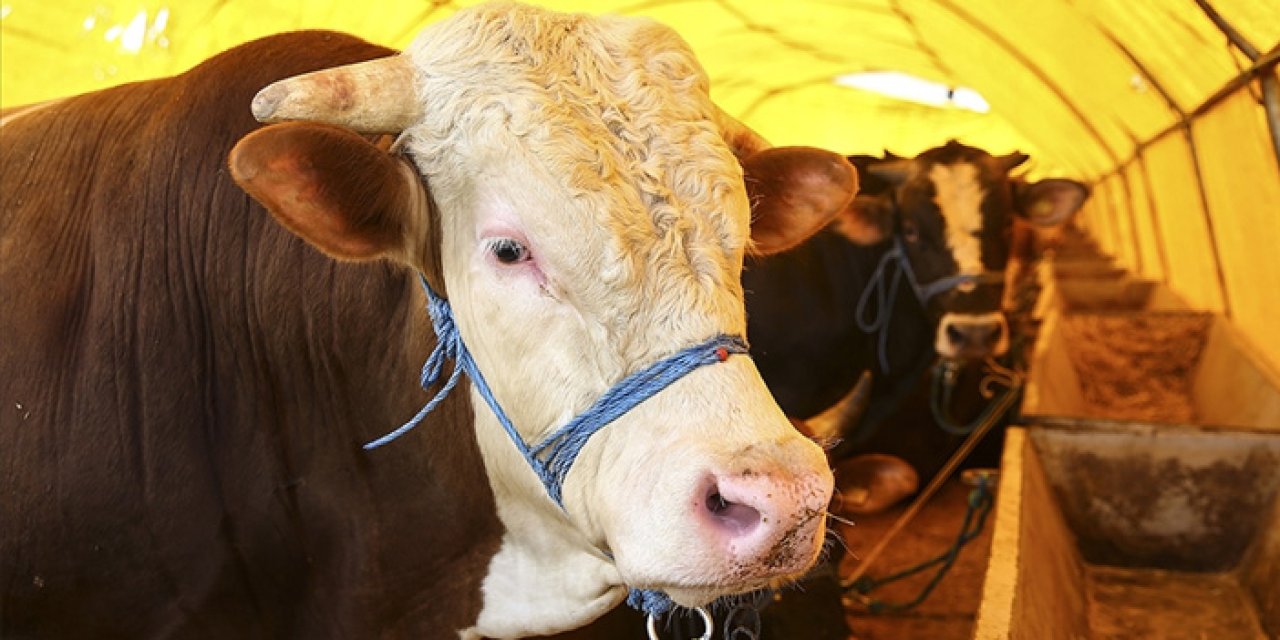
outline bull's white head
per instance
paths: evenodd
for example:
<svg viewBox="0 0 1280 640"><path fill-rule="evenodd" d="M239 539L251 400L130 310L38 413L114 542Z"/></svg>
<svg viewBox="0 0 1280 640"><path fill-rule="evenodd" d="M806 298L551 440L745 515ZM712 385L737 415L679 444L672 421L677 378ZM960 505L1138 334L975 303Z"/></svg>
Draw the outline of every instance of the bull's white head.
<svg viewBox="0 0 1280 640"><path fill-rule="evenodd" d="M484 5L427 28L403 55L282 81L262 91L254 103L255 116L267 121L306 120L264 128L240 142L230 161L237 180L288 227L333 257L350 260L392 258L420 271L451 303L459 329L499 401L526 442L537 443L629 373L716 334L741 334L746 330L740 272L745 250L774 251L793 246L840 211L856 191L856 175L842 157L810 149L772 149L712 105L705 74L684 42L671 30L648 20L565 15L517 5ZM502 550L490 561L483 609L473 633L499 637L552 632L581 625L619 603L627 586L663 590L681 605L699 606L720 595L747 591L806 570L819 554L832 479L821 450L794 430L767 391L751 359L742 356L696 370L594 435L566 479L563 511L553 503L484 403L474 397L477 436L507 535ZM398 153L387 153L348 130L399 134Z"/></svg>

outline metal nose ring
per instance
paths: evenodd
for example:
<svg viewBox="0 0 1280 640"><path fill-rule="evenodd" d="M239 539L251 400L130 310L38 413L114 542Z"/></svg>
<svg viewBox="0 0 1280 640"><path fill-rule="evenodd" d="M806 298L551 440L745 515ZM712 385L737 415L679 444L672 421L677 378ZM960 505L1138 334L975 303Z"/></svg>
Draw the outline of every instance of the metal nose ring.
<svg viewBox="0 0 1280 640"><path fill-rule="evenodd" d="M694 610L702 617L704 628L704 633L698 638L690 640L711 640L714 629L714 622L707 610L701 607L696 607ZM652 614L648 614L646 626L649 640L661 640L656 629L656 619Z"/></svg>

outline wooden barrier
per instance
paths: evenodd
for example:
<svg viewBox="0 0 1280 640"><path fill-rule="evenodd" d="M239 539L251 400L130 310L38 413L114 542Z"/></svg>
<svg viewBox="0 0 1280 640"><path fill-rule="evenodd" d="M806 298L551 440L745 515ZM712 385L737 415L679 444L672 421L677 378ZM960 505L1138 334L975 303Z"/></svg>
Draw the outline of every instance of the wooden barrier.
<svg viewBox="0 0 1280 640"><path fill-rule="evenodd" d="M1275 580L1280 554L1280 439L1270 434L1193 429L1165 429L1128 425L1085 430L1044 427L1012 428L1008 431L999 489L993 547L974 635L977 639L1071 640L1081 638L1231 638L1262 640L1280 634L1280 580Z"/></svg>

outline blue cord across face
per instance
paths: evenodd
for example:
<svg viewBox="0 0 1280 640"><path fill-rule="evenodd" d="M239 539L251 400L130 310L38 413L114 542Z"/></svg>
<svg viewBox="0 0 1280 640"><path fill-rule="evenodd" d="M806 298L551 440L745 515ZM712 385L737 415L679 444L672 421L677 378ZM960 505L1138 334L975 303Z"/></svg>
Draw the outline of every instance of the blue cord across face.
<svg viewBox="0 0 1280 640"><path fill-rule="evenodd" d="M931 298L955 288L964 283L980 283L994 280L1003 281L1002 274L990 272L975 275L960 274L944 277L924 285L919 285L900 236L894 235L893 246L883 255L867 285L860 296L856 310L855 319L860 329L868 333L878 333L878 357L882 372L889 373L887 337L898 288L904 276L921 305L926 306ZM875 315L867 318L867 307L874 296L876 302ZM897 267L890 276L888 268L891 264Z"/></svg>
<svg viewBox="0 0 1280 640"><path fill-rule="evenodd" d="M526 442L497 401L457 330L450 305L433 291L424 279L420 278L428 299L428 310L437 338L437 344L424 365L420 382L425 390L440 381L445 361L453 360L455 365L449 379L414 417L393 431L364 445L368 451L389 443L415 427L438 405L457 384L461 372L467 374L527 462L539 477L550 497L563 509L562 494L564 480L581 450L591 436L630 410L689 373L703 366L725 361L733 354L747 354L747 344L741 336L717 335L704 342L682 350L628 376L609 389L590 407L534 447ZM627 603L651 615L660 615L673 608L674 604L663 592L633 589Z"/></svg>

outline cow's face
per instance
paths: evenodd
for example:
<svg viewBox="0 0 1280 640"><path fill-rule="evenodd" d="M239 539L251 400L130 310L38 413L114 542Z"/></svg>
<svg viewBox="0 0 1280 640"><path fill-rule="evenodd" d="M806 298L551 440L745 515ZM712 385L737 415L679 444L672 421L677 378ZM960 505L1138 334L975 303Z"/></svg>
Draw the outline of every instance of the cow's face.
<svg viewBox="0 0 1280 640"><path fill-rule="evenodd" d="M598 20L508 6L467 11L426 31L404 56L387 60L393 71L361 71L267 90L256 109L274 119L306 118L365 122L365 116L296 115L290 104L313 104L313 87L340 87L347 95L367 77L388 73L412 80L418 103L394 109L390 121L363 126L367 131L403 130L400 147L416 169L339 130L318 125L281 125L263 130L241 142L231 162L238 180L286 225L333 256L349 259L393 257L420 269L449 300L464 341L525 442L538 443L629 373L717 334L742 334L746 330L739 270L747 247L782 248L819 228L851 199L857 178L843 158L814 150L759 150L759 141L719 113L708 99L705 76L682 41L655 23L620 19ZM735 356L682 378L591 437L565 481L563 513L552 501L485 404L476 397L476 431L509 538L492 564L480 626L487 633L549 632L599 614L598 606L616 604L621 585L664 590L682 605L700 605L719 595L745 591L806 570L819 551L832 479L821 451L789 426L748 357ZM516 587L553 591L578 609L540 613L542 620L530 628L528 606L506 606L494 600L530 598ZM297 143L295 138L343 138L346 143ZM572 589L553 577L573 569ZM327 102L350 104L345 94Z"/></svg>
<svg viewBox="0 0 1280 640"><path fill-rule="evenodd" d="M1009 348L1009 332L1002 308L1005 280L1002 275L1009 258L1012 222L1015 215L1026 215L1037 224L1056 224L1079 208L1085 193L1082 185L1068 181L1052 181L1063 190L1047 189L1042 194L1020 201L1008 172L1028 158L1019 153L996 157L984 151L952 141L943 146L927 150L911 160L898 160L872 165L867 170L895 183L896 224L914 275L922 288L959 275L973 277L930 297L926 306L936 325L935 348L940 356L968 360L1001 355ZM1043 199L1059 197L1048 211ZM1077 195L1074 200L1062 194Z"/></svg>
<svg viewBox="0 0 1280 640"><path fill-rule="evenodd" d="M899 221L906 251L921 286L954 275L978 276L1004 270L1007 261L1013 207L1007 172L1027 158L1021 154L996 158L981 150L953 142L924 152L912 161L906 180L898 187ZM1008 347L1008 330L1000 306L1003 295L1003 279L995 279L965 282L929 300L929 310L938 321L935 348L942 357L973 358L1004 354Z"/></svg>

